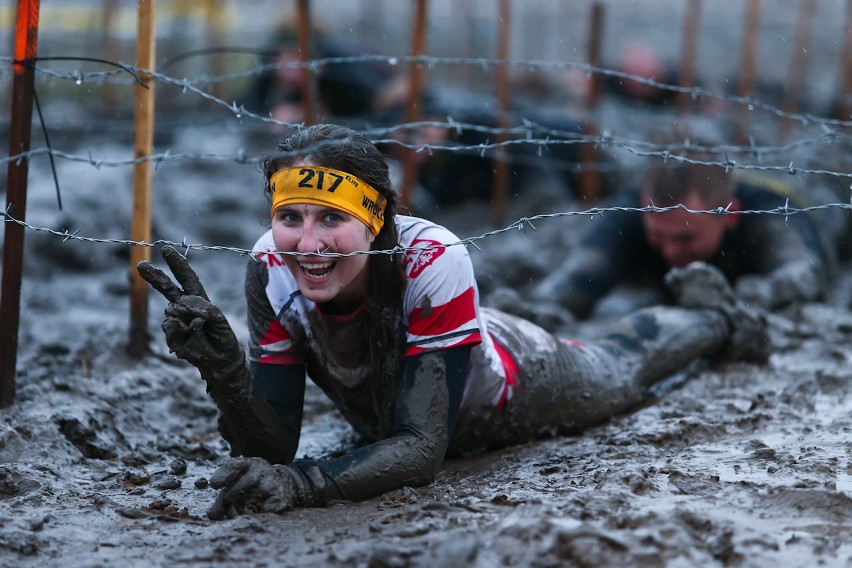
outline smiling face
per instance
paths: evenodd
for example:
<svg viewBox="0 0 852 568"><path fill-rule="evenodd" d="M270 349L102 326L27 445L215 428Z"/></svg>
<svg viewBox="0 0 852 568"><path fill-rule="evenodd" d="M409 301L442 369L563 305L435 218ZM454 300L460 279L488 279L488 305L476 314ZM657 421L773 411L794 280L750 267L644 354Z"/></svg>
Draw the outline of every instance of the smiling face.
<svg viewBox="0 0 852 568"><path fill-rule="evenodd" d="M375 238L364 223L343 211L323 205L294 203L280 206L273 212L272 233L277 250L284 252L310 253L323 252L347 254L356 251L368 251ZM335 302L348 304L362 302L366 292L368 255L355 255L347 257L325 257L301 255L283 255L283 260L295 278L304 296L315 303Z"/></svg>

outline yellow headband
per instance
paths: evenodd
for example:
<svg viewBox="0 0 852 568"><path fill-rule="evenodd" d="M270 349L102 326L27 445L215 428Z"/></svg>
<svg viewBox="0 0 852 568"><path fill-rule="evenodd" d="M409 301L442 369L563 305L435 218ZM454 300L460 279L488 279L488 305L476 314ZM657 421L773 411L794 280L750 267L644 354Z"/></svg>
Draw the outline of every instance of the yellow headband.
<svg viewBox="0 0 852 568"><path fill-rule="evenodd" d="M384 211L387 201L376 189L360 179L350 174L329 168L303 165L280 170L271 176L272 200L272 215L281 206L294 203L305 203L329 206L343 211L353 216L365 224L374 236L378 234L384 223Z"/></svg>

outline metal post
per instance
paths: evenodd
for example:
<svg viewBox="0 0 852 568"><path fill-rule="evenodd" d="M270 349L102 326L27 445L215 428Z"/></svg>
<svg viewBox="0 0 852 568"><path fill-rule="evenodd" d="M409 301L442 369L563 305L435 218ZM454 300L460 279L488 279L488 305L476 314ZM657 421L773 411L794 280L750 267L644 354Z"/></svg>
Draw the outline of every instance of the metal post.
<svg viewBox="0 0 852 568"><path fill-rule="evenodd" d="M14 53L15 57L10 128L9 156L27 153L30 149L34 90L35 58L37 54L39 14L39 0L19 0L17 4L16 31ZM9 406L14 402L20 308L20 294L23 264L24 227L8 220L5 224L3 259L2 288L0 295L0 406ZM24 221L26 216L26 200L29 157L25 155L22 159L9 162L7 168L7 205L5 211L17 220Z"/></svg>
<svg viewBox="0 0 852 568"><path fill-rule="evenodd" d="M151 190L152 172L150 160L144 159L152 156L154 121L154 80L146 73L135 87L135 127L133 185L134 196L131 229L131 240L151 242ZM150 259L150 247L135 246L131 249L130 264L131 283L130 294L130 328L128 352L131 356L140 357L147 351L149 337L147 329L149 288L147 283L136 271L137 262ZM154 68L155 54L155 22L156 0L138 0L137 66L150 70Z"/></svg>

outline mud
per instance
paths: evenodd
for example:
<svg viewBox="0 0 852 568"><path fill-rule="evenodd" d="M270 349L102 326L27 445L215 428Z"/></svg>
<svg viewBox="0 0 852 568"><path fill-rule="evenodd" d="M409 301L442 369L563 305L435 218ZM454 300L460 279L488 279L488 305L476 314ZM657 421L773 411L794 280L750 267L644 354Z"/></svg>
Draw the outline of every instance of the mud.
<svg viewBox="0 0 852 568"><path fill-rule="evenodd" d="M165 301L154 293L149 300L150 355L138 360L127 356L129 249L120 243L78 241L27 231L15 405L0 410L0 566L159 566L172 565L401 567L406 566L852 566L852 347L852 265L843 264L829 298L769 314L772 354L767 363L696 363L656 388L656 396L638 409L578 435L547 439L469 458L447 460L433 485L399 490L373 499L277 515L261 514L214 522L204 515L217 494L206 481L229 451L216 429L216 413L196 370L170 356L158 328ZM265 207L255 166L237 162L189 159L164 162L154 171L154 238L248 248L264 229ZM65 209L58 212L51 174L44 162L31 166L27 221L35 225L97 238L122 239L129 236L130 170L58 160ZM507 285L521 289L549 272L588 219L571 217L540 220L531 228L490 237L470 248L484 296ZM180 126L158 136L158 151L245 155L271 149L272 134L255 132L230 116ZM247 338L242 280L246 258L227 251L191 251L189 256L213 302L220 306L243 343ZM316 388L308 385L303 433L297 458L337 455L355 442L350 429ZM111 135L69 130L52 134L54 145L72 153L125 160L131 152ZM488 204L480 203L445 211L421 210L466 238L493 229ZM522 216L583 208L545 185L512 199L507 223ZM669 121L660 111L607 106L601 123L619 125L618 135L647 139L650 120ZM565 332L580 339L600 334L604 323L560 321ZM644 298L625 295L599 309L602 320ZM813 71L830 83L837 63L833 56ZM797 153L796 162L831 168L823 161ZM767 156L764 163L787 165L793 157ZM795 133L800 140L821 135L817 127ZM774 132L775 123L755 124L756 132ZM621 162L628 170L637 160L625 151ZM829 4L836 20L840 2Z"/></svg>
<svg viewBox="0 0 852 568"><path fill-rule="evenodd" d="M124 246L74 241L31 232L27 240L16 403L0 413L0 564L36 567L60 562L79 566L172 564L425 566L430 565L769 565L848 565L852 560L852 451L848 445L852 391L852 313L847 309L852 272L846 265L830 299L770 314L773 354L767 364L729 363L712 366L699 363L668 381L644 407L579 435L545 440L465 459L448 460L433 486L396 491L364 502L214 522L204 515L217 494L206 482L229 449L216 430L216 412L196 371L169 355L158 327L165 301L153 293L150 300L151 355L137 361L127 356L129 267ZM235 198L232 187L260 177L249 165L163 165L156 175L155 237L187 235L187 242L248 246L263 229L260 185ZM68 188L61 222L51 207L45 173L37 172L31 223L93 235L126 230L122 204L111 194L122 173L113 172L85 187ZM578 226L569 219L538 221L536 231L496 236L472 254L484 289L537 274L528 267L546 258ZM227 251L190 251L190 257L210 295L245 340L242 276L245 258ZM309 388L299 457L334 455L354 443L350 430L316 388ZM465 237L485 228L486 203L435 214ZM603 323L573 323L565 330L578 338L596 335ZM533 195L516 202L520 215L537 212L542 203ZM109 142L88 141L93 152L109 151ZM209 140L212 133L201 128L186 139ZM59 164L66 177L77 165ZM577 204L553 202L567 210Z"/></svg>

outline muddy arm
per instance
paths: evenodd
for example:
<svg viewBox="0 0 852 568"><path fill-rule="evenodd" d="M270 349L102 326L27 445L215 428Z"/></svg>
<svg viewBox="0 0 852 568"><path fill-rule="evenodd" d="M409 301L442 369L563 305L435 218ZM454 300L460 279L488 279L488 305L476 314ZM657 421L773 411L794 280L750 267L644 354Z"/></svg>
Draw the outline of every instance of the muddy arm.
<svg viewBox="0 0 852 568"><path fill-rule="evenodd" d="M289 466L296 475L296 506L321 506L332 500L360 500L407 486L421 486L431 483L442 462L461 401L471 348L466 346L414 356L407 358L395 410L393 433L387 438L327 461L297 460Z"/></svg>
<svg viewBox="0 0 852 568"><path fill-rule="evenodd" d="M251 393L243 392L235 400L216 402L220 409L219 426L220 432L231 446L231 456L258 456L274 464L288 463L293 460L299 443L305 388L305 365L265 365L251 362L250 370L243 368L250 378L245 378L252 383Z"/></svg>
<svg viewBox="0 0 852 568"><path fill-rule="evenodd" d="M637 248L644 238L640 218L636 212L609 213L602 219L594 219L591 225L561 263L532 290L532 297L539 300L555 301L573 312L577 317L584 318L589 316L597 301L629 274L635 265L643 262L643 255Z"/></svg>
<svg viewBox="0 0 852 568"><path fill-rule="evenodd" d="M760 273L740 277L736 283L737 294L746 301L765 308L772 309L795 302L810 301L820 298L824 293L827 280L827 263L814 244L809 244L796 228L786 223L780 218L767 218L754 223L754 229L750 231L749 240L757 245L754 253Z"/></svg>

